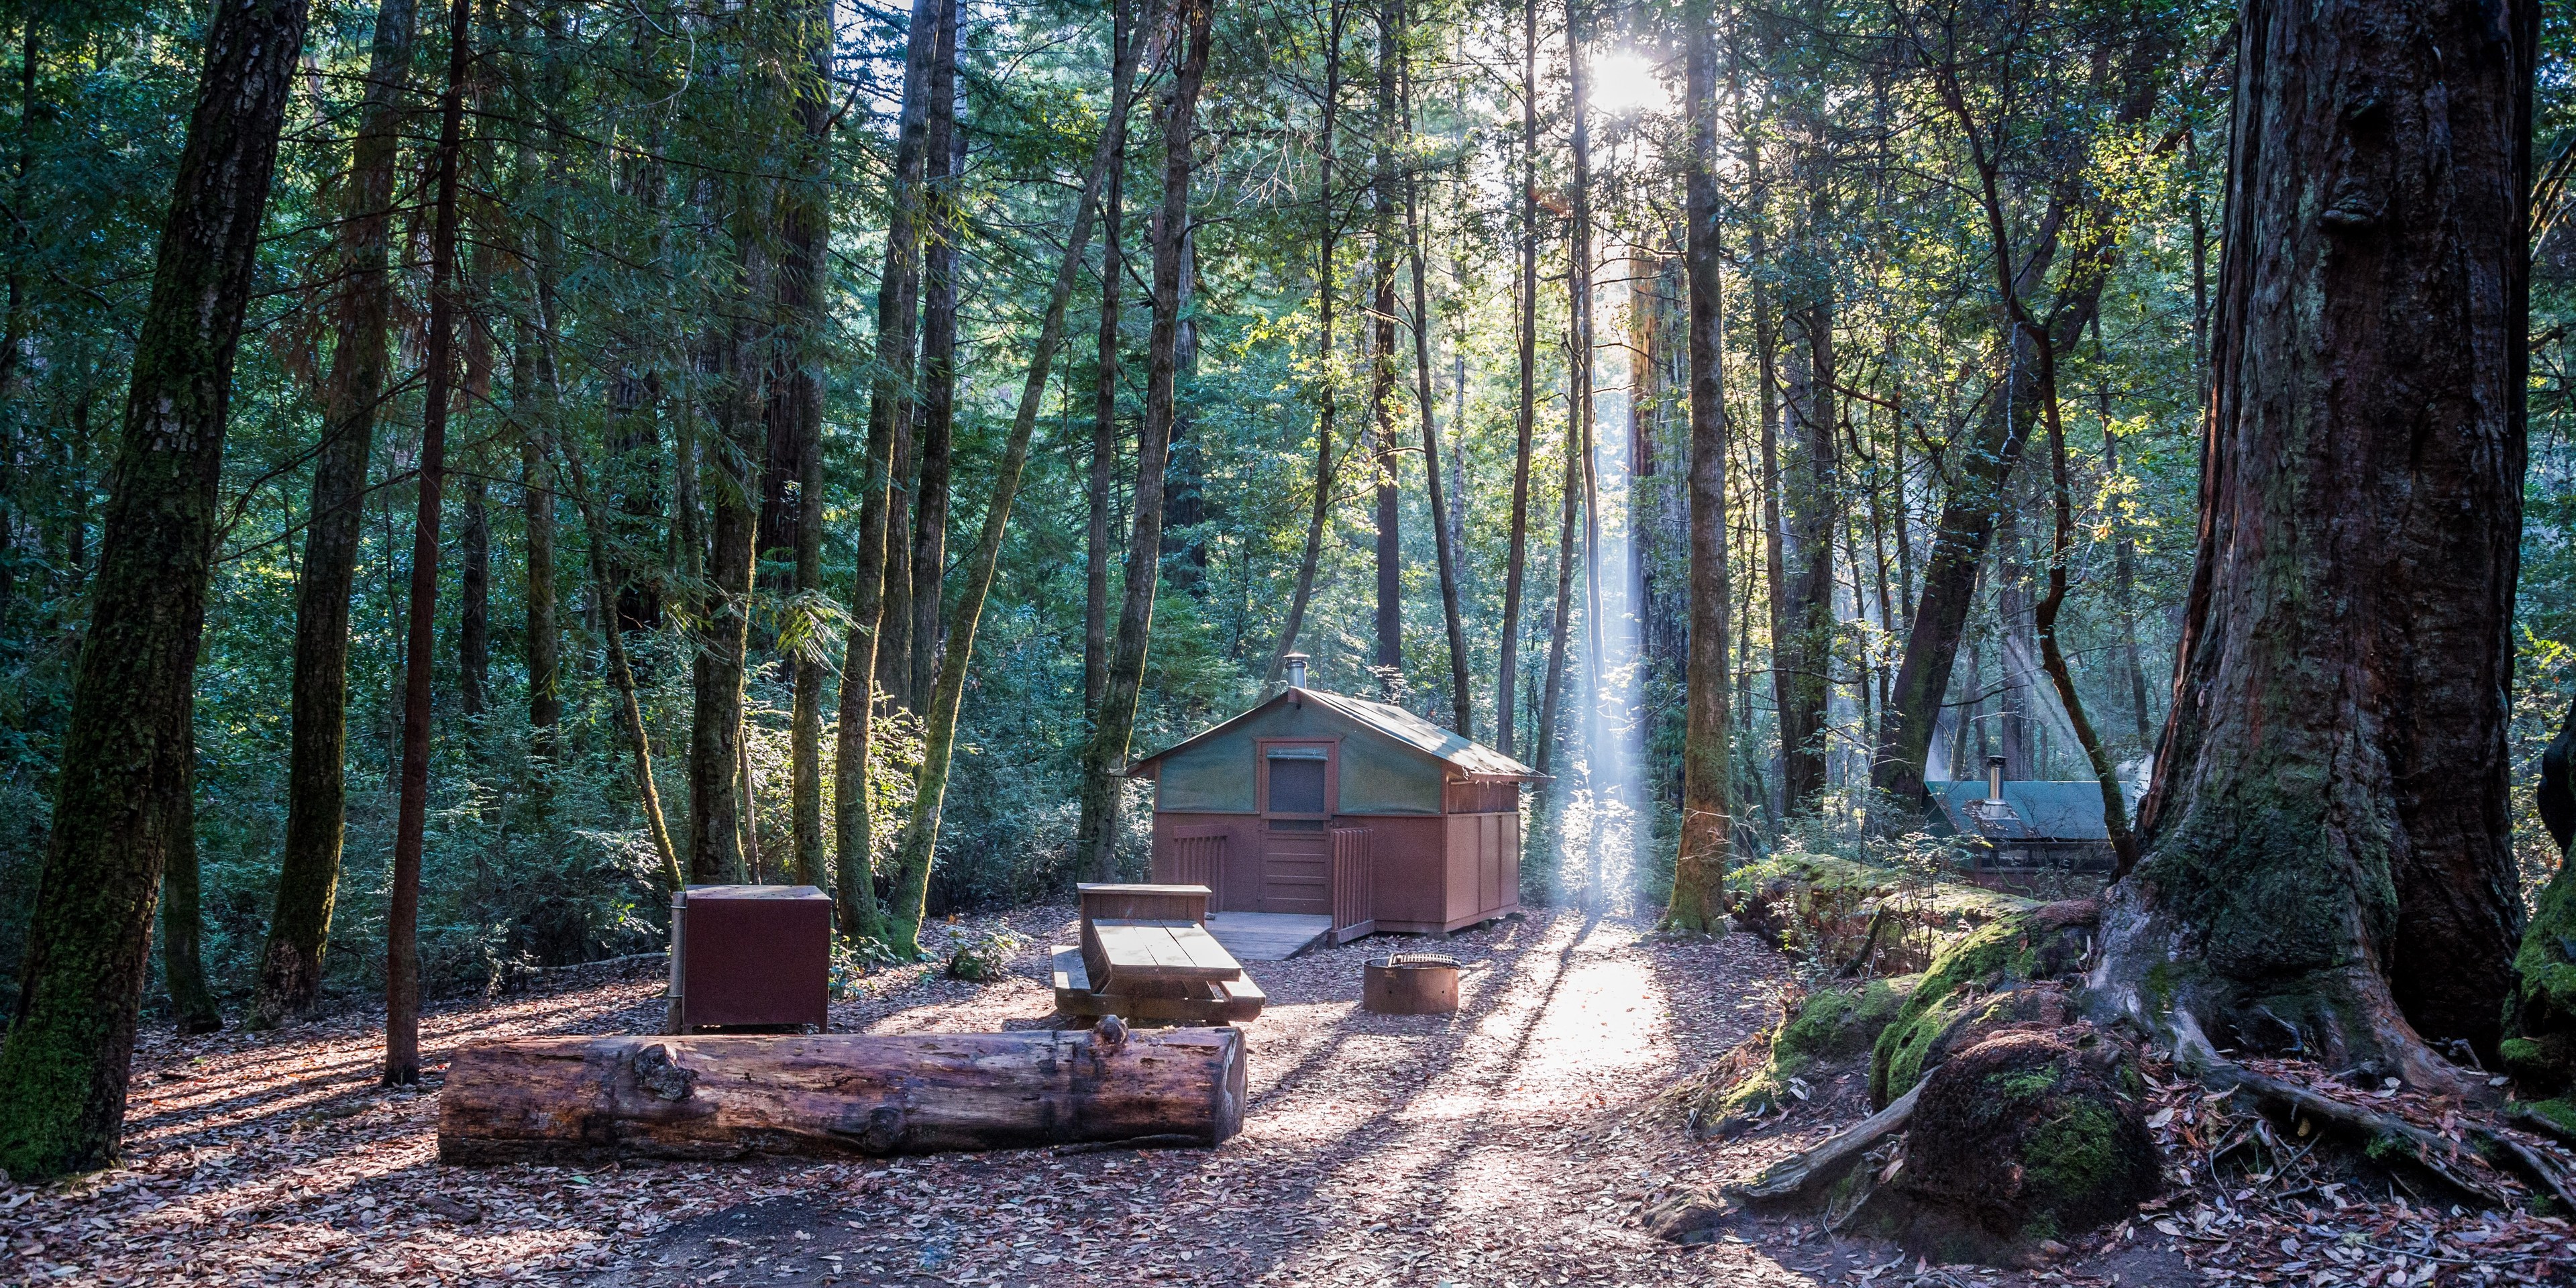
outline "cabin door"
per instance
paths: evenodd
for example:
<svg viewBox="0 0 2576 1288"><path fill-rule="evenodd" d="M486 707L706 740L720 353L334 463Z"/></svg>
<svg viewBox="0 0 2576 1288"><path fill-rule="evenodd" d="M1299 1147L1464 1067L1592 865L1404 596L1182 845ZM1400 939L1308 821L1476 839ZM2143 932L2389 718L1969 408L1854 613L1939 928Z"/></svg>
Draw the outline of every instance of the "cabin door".
<svg viewBox="0 0 2576 1288"><path fill-rule="evenodd" d="M1331 915L1331 860L1329 826L1334 783L1333 744L1321 742L1265 742L1262 746L1260 794L1262 803L1259 912Z"/></svg>

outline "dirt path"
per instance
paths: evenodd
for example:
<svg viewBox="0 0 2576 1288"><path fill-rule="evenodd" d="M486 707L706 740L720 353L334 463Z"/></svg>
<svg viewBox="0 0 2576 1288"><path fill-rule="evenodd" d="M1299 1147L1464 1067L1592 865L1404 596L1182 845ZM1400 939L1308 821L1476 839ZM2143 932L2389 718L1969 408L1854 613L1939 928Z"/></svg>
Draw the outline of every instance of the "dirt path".
<svg viewBox="0 0 2576 1288"><path fill-rule="evenodd" d="M1632 1224L1639 1206L1667 1188L1744 1174L1827 1128L1823 1116L1774 1136L1718 1145L1691 1141L1649 1102L1675 1076L1712 1060L1770 1018L1783 964L1749 936L1683 944L1644 936L1636 924L1543 913L1460 936L1443 946L1468 964L1456 1017L1378 1017L1357 1010L1361 960L1390 941L1372 941L1259 969L1274 1005L1249 1031L1253 1100L1243 1134L1217 1150L1056 1155L1041 1150L872 1162L453 1169L434 1163L435 1095L375 1088L376 1018L362 1013L274 1036L228 1035L186 1046L157 1033L139 1054L128 1167L65 1190L0 1190L0 1283L403 1283L1073 1285L1137 1283L1483 1286L1846 1283L1881 1250L1799 1242L1796 1226L1743 1226L1741 1237L1687 1249L1650 1240ZM1014 980L978 988L910 969L873 980L870 998L835 1007L835 1027L903 1031L1033 1026L1051 1010L1039 973L1043 946L1069 929L1069 909L1029 909L1008 920L1033 943ZM537 997L435 1010L424 1036L433 1063L460 1040L527 1033L647 1031L658 1016L659 983L641 963L623 977Z"/></svg>

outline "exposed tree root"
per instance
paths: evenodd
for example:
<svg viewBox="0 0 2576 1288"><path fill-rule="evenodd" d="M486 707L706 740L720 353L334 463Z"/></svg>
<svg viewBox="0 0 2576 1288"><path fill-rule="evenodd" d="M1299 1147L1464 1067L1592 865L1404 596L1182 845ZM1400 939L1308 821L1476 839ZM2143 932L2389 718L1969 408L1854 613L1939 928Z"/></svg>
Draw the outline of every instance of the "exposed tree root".
<svg viewBox="0 0 2576 1288"><path fill-rule="evenodd" d="M1921 1089L1919 1084L1879 1112L1813 1148L1775 1163L1749 1183L1723 1187L1724 1195L1746 1202L1778 1202L1809 1199L1838 1180L1847 1168L1880 1141L1903 1130L1910 1119Z"/></svg>
<svg viewBox="0 0 2576 1288"><path fill-rule="evenodd" d="M2392 1146L2425 1171L2462 1194L2495 1209L2513 1208L2511 1197L2470 1175L2457 1166L2460 1143L2421 1129L2395 1116L2340 1101L2221 1059L2201 1071L2204 1082L2244 1093L2266 1107L2301 1115L2359 1137L2376 1157L2385 1157Z"/></svg>

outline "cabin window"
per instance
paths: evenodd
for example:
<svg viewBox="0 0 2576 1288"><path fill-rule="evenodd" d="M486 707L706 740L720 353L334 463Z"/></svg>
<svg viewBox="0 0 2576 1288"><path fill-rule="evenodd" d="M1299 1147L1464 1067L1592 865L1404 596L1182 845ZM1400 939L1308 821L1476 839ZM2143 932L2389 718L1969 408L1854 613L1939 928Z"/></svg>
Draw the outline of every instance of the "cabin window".
<svg viewBox="0 0 2576 1288"><path fill-rule="evenodd" d="M1269 761L1269 812L1280 814L1301 814L1318 815L1326 813L1326 774L1328 761L1318 758L1289 758L1274 755Z"/></svg>

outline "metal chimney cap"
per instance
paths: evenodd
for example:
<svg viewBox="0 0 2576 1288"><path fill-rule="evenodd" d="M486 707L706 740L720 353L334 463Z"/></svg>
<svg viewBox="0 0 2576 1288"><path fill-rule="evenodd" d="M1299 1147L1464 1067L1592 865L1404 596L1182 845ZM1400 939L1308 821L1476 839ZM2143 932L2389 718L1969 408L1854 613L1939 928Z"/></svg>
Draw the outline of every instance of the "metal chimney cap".
<svg viewBox="0 0 2576 1288"><path fill-rule="evenodd" d="M1289 687L1302 688L1306 686L1309 655L1301 652L1292 652L1282 656L1286 672L1286 681Z"/></svg>

